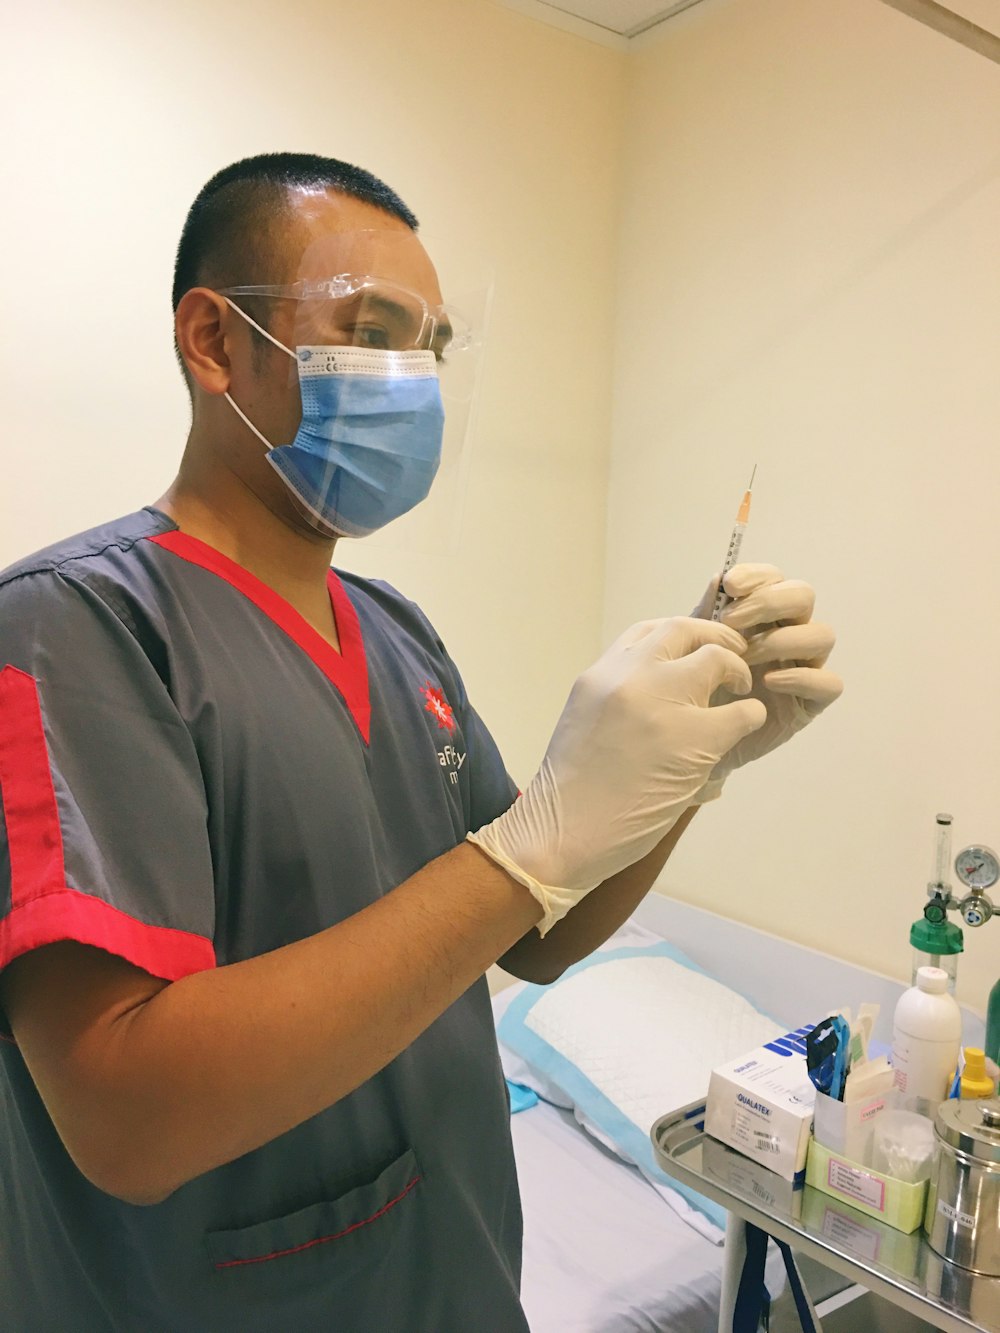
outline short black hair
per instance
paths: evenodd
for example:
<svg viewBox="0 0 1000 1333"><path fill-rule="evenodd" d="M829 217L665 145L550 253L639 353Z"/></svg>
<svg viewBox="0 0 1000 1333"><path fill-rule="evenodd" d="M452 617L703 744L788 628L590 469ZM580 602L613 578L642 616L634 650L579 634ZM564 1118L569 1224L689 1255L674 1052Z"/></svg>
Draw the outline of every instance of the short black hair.
<svg viewBox="0 0 1000 1333"><path fill-rule="evenodd" d="M271 153L245 158L219 171L204 185L189 210L178 246L174 271L172 302L175 312L185 292L202 284L218 287L249 283L279 282L285 278L280 248L280 226L289 212L289 192L296 188L324 188L351 196L388 212L417 231L417 218L393 190L372 173L339 160L314 154Z"/></svg>

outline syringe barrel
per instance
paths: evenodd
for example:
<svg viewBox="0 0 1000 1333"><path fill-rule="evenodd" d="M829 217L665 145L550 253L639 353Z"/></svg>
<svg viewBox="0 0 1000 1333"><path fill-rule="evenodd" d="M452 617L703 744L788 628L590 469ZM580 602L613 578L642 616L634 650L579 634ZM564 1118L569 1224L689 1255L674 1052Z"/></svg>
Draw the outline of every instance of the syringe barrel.
<svg viewBox="0 0 1000 1333"><path fill-rule="evenodd" d="M727 595L722 586L722 580L729 571L738 560L747 524L738 522L734 526L721 573L719 585L712 613L710 618L714 621L718 621L722 613L733 599Z"/></svg>

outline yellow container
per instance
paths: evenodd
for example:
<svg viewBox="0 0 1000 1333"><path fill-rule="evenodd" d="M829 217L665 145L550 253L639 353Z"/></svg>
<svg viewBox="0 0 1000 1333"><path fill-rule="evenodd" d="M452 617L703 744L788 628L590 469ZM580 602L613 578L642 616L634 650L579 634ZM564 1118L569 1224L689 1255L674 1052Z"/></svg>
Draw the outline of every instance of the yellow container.
<svg viewBox="0 0 1000 1333"><path fill-rule="evenodd" d="M810 1142L806 1168L806 1184L846 1203L866 1215L876 1218L905 1233L914 1232L922 1223L926 1201L927 1180L915 1183L901 1181L874 1171L826 1148L814 1139Z"/></svg>
<svg viewBox="0 0 1000 1333"><path fill-rule="evenodd" d="M985 1066L985 1052L980 1048L965 1047L965 1063L960 1082L960 1095L962 1099L978 1099L994 1097L994 1083L987 1073Z"/></svg>

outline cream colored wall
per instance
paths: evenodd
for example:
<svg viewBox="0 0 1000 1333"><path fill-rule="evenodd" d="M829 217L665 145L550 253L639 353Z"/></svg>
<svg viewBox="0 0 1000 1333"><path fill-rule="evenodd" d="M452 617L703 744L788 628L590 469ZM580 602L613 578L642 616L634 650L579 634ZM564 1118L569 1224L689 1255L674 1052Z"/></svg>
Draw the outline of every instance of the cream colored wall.
<svg viewBox="0 0 1000 1333"><path fill-rule="evenodd" d="M186 399L171 356L168 297L173 249L190 199L214 169L247 153L288 147L340 155L374 169L400 191L447 254L486 253L498 279L462 538L454 555L435 557L344 550L345 562L383 574L421 600L440 627L520 781L531 775L573 675L632 618L689 608L720 558L737 498L753 462L761 468L747 553L812 579L841 638L835 661L849 681L844 701L794 746L732 783L724 801L701 815L663 877L666 890L897 975L906 969L906 928L922 902L934 810L953 809L958 840L998 841L1000 715L993 687L999 636L989 594L998 492L997 407L1000 71L871 0L709 0L618 53L483 0L380 0L379 5L283 3L129 6L121 0L39 1L7 20L2 92L18 130L0 148L12 203L0 216L6 314L0 368L8 434L0 499L0 562L156 497L170 480L187 425ZM962 996L976 1004L997 970L1000 924L969 935ZM607 488L612 387L617 405Z"/></svg>
<svg viewBox="0 0 1000 1333"><path fill-rule="evenodd" d="M722 801L702 812L662 877L665 891L891 974L909 971L908 928L924 902L936 810L954 813L957 846L979 839L1000 845L1000 631L994 586L1000 506L1000 69L872 0L709 0L644 41L632 59L627 113L612 466L610 484L605 639L634 619L690 606L723 556L733 514L754 463L760 466L744 558L769 561L816 584L819 610L841 636L834 660L848 686L836 709L780 753L733 780ZM1000 967L999 920L967 934L959 996L980 1008Z"/></svg>
<svg viewBox="0 0 1000 1333"><path fill-rule="evenodd" d="M252 152L288 149L338 155L381 174L408 201L441 254L488 258L496 268L496 293L470 474L465 527L456 552L434 557L341 548L336 559L388 578L426 606L462 667L472 697L489 721L517 780L529 779L573 676L595 653L599 639L609 421L612 277L624 56L482 0L379 0L379 4L170 0L170 4L137 6L120 0L41 0L12 10L5 22L4 124L17 124L3 146L4 353L0 363L7 438L0 495L0 566L53 540L154 500L172 478L188 425L187 399L173 359L169 297L173 254L187 206L214 170Z"/></svg>

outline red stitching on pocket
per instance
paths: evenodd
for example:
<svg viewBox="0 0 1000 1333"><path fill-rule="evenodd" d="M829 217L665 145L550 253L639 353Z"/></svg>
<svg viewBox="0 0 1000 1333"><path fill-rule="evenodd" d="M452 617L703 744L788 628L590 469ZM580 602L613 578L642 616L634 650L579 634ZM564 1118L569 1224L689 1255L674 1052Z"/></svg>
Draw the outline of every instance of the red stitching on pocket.
<svg viewBox="0 0 1000 1333"><path fill-rule="evenodd" d="M341 1238L354 1231L377 1220L403 1199L422 1178L418 1176L412 1179L400 1193L371 1216L353 1224L338 1233L315 1239L298 1246L257 1257L220 1262L213 1266L218 1269L262 1262L296 1253L316 1245Z"/></svg>

